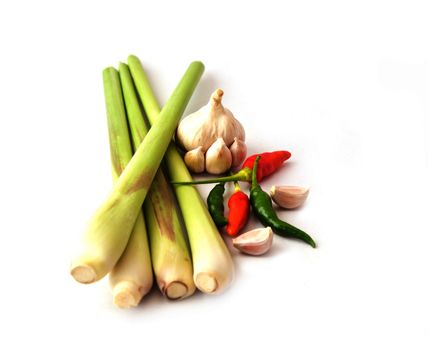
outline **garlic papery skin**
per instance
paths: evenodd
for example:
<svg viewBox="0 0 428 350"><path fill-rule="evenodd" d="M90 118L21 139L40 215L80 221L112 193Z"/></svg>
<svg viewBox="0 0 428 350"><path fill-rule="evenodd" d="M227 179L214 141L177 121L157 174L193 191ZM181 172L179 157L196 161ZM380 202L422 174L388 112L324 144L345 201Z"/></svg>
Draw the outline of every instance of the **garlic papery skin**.
<svg viewBox="0 0 428 350"><path fill-rule="evenodd" d="M304 203L308 196L309 192L309 188L305 187L297 186L273 186L270 190L270 194L273 201L279 206L286 209L292 209L296 208L300 206Z"/></svg>
<svg viewBox="0 0 428 350"><path fill-rule="evenodd" d="M269 227L251 230L240 235L232 240L233 246L243 253L251 255L261 255L267 252L271 248L273 240L273 230Z"/></svg>
<svg viewBox="0 0 428 350"><path fill-rule="evenodd" d="M195 149L187 152L184 157L184 160L186 165L189 169L190 170L195 173L202 173L205 169L205 159L204 154L202 151L202 146L200 146Z"/></svg>
<svg viewBox="0 0 428 350"><path fill-rule="evenodd" d="M205 155L205 168L208 173L213 174L221 174L227 172L231 168L232 160L232 155L229 149L222 138L220 138L215 141L207 151Z"/></svg>
<svg viewBox="0 0 428 350"><path fill-rule="evenodd" d="M182 120L177 128L176 139L183 148L188 151L192 150L202 145L202 151L206 152L211 145L219 138L223 138L226 145L229 146L233 143L235 137L241 140L245 141L245 132L239 121L233 116L232 112L222 105L223 90L217 88L211 96L209 103L195 112L189 115Z"/></svg>
<svg viewBox="0 0 428 350"><path fill-rule="evenodd" d="M241 163L245 160L247 152L247 147L244 141L241 140L236 137L235 136L234 141L232 144L229 148L231 152L232 156L232 167L235 168L241 165Z"/></svg>

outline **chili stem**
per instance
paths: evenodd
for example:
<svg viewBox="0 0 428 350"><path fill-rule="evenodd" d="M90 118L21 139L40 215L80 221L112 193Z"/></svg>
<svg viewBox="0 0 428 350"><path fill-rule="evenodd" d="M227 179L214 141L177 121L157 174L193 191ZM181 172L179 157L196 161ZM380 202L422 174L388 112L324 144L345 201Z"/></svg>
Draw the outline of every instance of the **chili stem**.
<svg viewBox="0 0 428 350"><path fill-rule="evenodd" d="M254 163L252 174L252 188L259 186L258 182L257 181L257 174L258 164L260 160L261 156L257 156Z"/></svg>
<svg viewBox="0 0 428 350"><path fill-rule="evenodd" d="M241 191L241 188L238 181L234 181L234 190L235 192L240 191Z"/></svg>
<svg viewBox="0 0 428 350"><path fill-rule="evenodd" d="M252 170L248 168L243 168L237 173L233 175L217 178L208 179L204 180L188 181L171 181L172 184L179 185L189 185L202 184L223 183L227 182L246 181L250 181L251 177Z"/></svg>

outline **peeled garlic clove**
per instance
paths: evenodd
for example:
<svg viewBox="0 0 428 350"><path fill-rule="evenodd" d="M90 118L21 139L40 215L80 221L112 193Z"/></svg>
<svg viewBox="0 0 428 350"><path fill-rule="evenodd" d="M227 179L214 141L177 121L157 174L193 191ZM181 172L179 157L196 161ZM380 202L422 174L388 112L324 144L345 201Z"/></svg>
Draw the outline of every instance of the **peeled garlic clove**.
<svg viewBox="0 0 428 350"><path fill-rule="evenodd" d="M289 209L293 209L298 207L304 203L309 193L309 188L305 187L295 186L273 186L270 190L270 194L273 201L279 206L283 208Z"/></svg>
<svg viewBox="0 0 428 350"><path fill-rule="evenodd" d="M207 151L205 155L205 168L208 173L213 174L221 174L227 171L231 168L232 160L232 155L229 149L222 138L218 138L211 146Z"/></svg>
<svg viewBox="0 0 428 350"><path fill-rule="evenodd" d="M234 141L232 144L229 148L231 152L232 156L232 167L237 167L241 165L245 158L247 153L247 148L245 142L236 137L235 136Z"/></svg>
<svg viewBox="0 0 428 350"><path fill-rule="evenodd" d="M255 229L242 234L236 238L232 239L233 246L242 252L251 255L261 255L267 252L270 248L272 244L273 238L273 230L269 227L264 228Z"/></svg>
<svg viewBox="0 0 428 350"><path fill-rule="evenodd" d="M205 165L204 153L202 151L202 145L197 148L187 152L184 157L184 160L186 165L189 169L190 170L195 173L200 173L204 171Z"/></svg>

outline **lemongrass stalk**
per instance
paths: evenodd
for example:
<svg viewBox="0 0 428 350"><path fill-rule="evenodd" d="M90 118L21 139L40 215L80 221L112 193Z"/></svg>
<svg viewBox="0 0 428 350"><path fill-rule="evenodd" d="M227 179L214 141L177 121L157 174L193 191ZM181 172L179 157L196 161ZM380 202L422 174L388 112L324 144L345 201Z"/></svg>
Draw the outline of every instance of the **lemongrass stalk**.
<svg viewBox="0 0 428 350"><path fill-rule="evenodd" d="M145 223L141 211L138 215L127 245L122 255L110 274L110 280L113 296L114 303L119 307L126 308L138 305L144 295L148 293L152 286L153 282L153 276L148 242ZM116 180L132 157L132 148L130 139L125 111L123 103L121 86L118 73L116 69L110 67L103 70L103 77L106 105L113 179Z"/></svg>
<svg viewBox="0 0 428 350"><path fill-rule="evenodd" d="M204 202L196 188L192 186L173 186L180 207L188 234L193 261L194 279L197 288L206 293L217 293L225 289L233 279L234 273L234 265L230 254L210 215ZM156 126L160 109L144 70L138 58L134 56L129 56L128 63L138 93L142 101L144 109L151 124ZM174 181L191 181L192 178L185 164L174 143L171 142L165 155L165 159L170 179Z"/></svg>
<svg viewBox="0 0 428 350"><path fill-rule="evenodd" d="M192 62L161 112L158 120L153 126L116 182L108 197L101 205L90 220L83 238L83 244L79 255L73 261L71 267L71 274L78 282L85 283L95 282L105 276L114 267L124 250L137 217L150 186L173 135L174 131L183 112L202 74L204 67L201 62Z"/></svg>
<svg viewBox="0 0 428 350"><path fill-rule="evenodd" d="M145 221L141 212L137 217L135 224L127 245L122 255L109 275L109 280L113 295L113 300L115 305L121 308L125 308L134 307L138 305L143 297L150 291L153 283L153 275L148 242Z"/></svg>
<svg viewBox="0 0 428 350"><path fill-rule="evenodd" d="M182 227L179 218L173 192L165 178L161 167L155 177L143 205L150 241L152 264L158 286L162 293L170 299L179 299L187 297L194 293L195 287L192 276L193 270L189 251L186 244ZM119 71L127 113L134 149L137 149L148 131L133 84L127 64L120 63Z"/></svg>

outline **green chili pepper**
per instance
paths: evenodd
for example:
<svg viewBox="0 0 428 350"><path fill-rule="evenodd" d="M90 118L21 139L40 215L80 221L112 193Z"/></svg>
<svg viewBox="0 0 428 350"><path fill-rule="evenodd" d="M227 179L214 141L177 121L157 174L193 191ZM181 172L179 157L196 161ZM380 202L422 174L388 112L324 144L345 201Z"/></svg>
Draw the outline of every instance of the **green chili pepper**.
<svg viewBox="0 0 428 350"><path fill-rule="evenodd" d="M258 163L260 159L258 155L254 164L252 176L252 184L250 192L250 200L253 210L260 221L265 227L270 226L276 234L286 237L291 237L299 239L307 243L315 249L316 244L312 238L307 233L279 219L272 205L271 199L268 193L264 192L259 184L258 184L256 175Z"/></svg>
<svg viewBox="0 0 428 350"><path fill-rule="evenodd" d="M215 223L218 227L222 227L227 224L227 220L224 215L223 195L225 191L225 183L219 183L211 190L207 198L207 202L209 211Z"/></svg>

